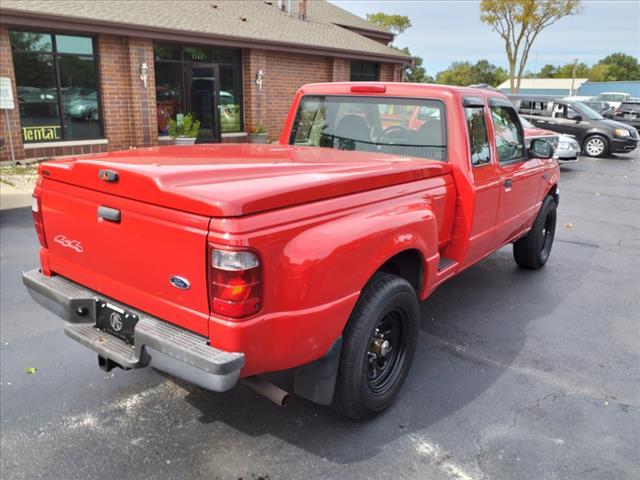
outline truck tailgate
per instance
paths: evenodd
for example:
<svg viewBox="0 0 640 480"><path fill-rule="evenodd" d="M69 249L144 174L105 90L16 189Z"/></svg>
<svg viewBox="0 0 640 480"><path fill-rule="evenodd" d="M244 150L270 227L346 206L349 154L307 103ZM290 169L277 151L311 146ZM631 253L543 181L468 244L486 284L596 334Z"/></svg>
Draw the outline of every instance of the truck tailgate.
<svg viewBox="0 0 640 480"><path fill-rule="evenodd" d="M208 335L208 322L209 308L206 275L206 240L209 218L178 211L51 180L45 178L41 192L44 226L48 249L48 265L51 271L131 306L203 335ZM101 206L121 212L119 221L111 221L99 217L98 210ZM178 289L169 280L176 275L187 281Z"/></svg>

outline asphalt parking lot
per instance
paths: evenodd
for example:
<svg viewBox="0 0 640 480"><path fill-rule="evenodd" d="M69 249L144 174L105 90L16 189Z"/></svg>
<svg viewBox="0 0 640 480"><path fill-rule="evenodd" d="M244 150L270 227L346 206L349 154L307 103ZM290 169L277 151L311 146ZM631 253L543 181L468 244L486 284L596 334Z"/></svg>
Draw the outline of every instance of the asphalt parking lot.
<svg viewBox="0 0 640 480"><path fill-rule="evenodd" d="M557 238L547 267L537 272L518 270L507 247L444 285L422 305L422 331L412 371L397 404L378 419L358 425L327 409L294 397L284 410L242 386L224 394L214 394L173 380L149 369L127 372L98 370L96 356L64 336L61 321L34 304L20 282L20 272L37 267L37 242L28 209L9 211L0 214L1 268L0 476L4 479L202 478L215 479L435 479L458 480L499 479L640 479L640 153L603 159L587 159L563 169ZM30 366L38 371L27 375Z"/></svg>

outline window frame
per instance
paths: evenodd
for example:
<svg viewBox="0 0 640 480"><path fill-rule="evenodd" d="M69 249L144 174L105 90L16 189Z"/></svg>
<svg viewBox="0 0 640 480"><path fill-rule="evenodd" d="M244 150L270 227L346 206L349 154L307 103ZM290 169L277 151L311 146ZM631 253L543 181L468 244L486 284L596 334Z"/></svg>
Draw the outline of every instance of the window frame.
<svg viewBox="0 0 640 480"><path fill-rule="evenodd" d="M155 64L160 63L171 63L181 65L182 102L182 107L186 112L186 89L188 81L187 76L187 65L194 65L211 66L215 67L218 72L220 66L227 66L236 67L239 73L238 78L239 93L238 98L238 102L241 108L240 123L238 131L229 132L222 132L222 127L219 110L220 102L220 77L219 73L216 80L215 105L215 121L217 124L215 129L220 135L218 139L226 133L231 134L243 133L245 129L244 78L244 49L236 47L219 46L208 44L198 44L182 42L170 42L157 40L159 41L153 41L154 73L155 76ZM156 45L165 45L179 48L180 52L179 59L156 59L155 48ZM199 61L185 58L185 52L187 47L193 47L207 49L209 54L210 61L199 62ZM239 53L237 62L215 62L215 49L237 50Z"/></svg>
<svg viewBox="0 0 640 480"><path fill-rule="evenodd" d="M60 121L61 135L61 139L50 141L23 142L29 145L36 145L40 143L99 140L105 139L104 113L102 97L100 66L101 62L97 47L96 36L88 34L80 34L63 30L54 30L35 28L15 28L9 27L9 37L11 32L37 33L50 35L51 39L51 51L45 52L39 52L14 48L9 39L12 61L14 52L29 55L33 55L44 54L51 55L53 63L55 86L57 95L58 115ZM67 138L67 130L64 120L64 109L63 96L61 93L61 88L60 67L59 62L60 56L72 56L86 58L92 58L96 69L96 81L97 107L99 114L99 136L96 137L79 139ZM90 38L91 42L93 54L59 53L57 50L57 35ZM17 79L15 79L15 87L18 88ZM22 129L22 118L21 121L21 131Z"/></svg>
<svg viewBox="0 0 640 480"><path fill-rule="evenodd" d="M524 133L524 129L519 119L518 112L516 108L510 103L497 97L490 97L488 104L493 133L493 139L497 154L497 161L498 165L503 166L521 162L528 160L526 146L526 142ZM522 156L516 157L503 161L500 158L496 137L496 129L493 114L493 108L503 108L511 110L514 116L514 122L521 135L522 141Z"/></svg>
<svg viewBox="0 0 640 480"><path fill-rule="evenodd" d="M463 108L465 112L465 122L467 126L467 139L468 139L470 148L469 151L470 154L469 159L472 168L479 168L487 166L493 164L493 156L491 152L491 144L489 136L489 132L487 118L487 113L486 104L478 105L472 104L470 105L464 105ZM467 115L467 110L471 109L476 109L481 110L482 114L482 119L484 127L486 143L488 147L489 158L486 162L475 164L473 162L471 150L471 132L469 123Z"/></svg>

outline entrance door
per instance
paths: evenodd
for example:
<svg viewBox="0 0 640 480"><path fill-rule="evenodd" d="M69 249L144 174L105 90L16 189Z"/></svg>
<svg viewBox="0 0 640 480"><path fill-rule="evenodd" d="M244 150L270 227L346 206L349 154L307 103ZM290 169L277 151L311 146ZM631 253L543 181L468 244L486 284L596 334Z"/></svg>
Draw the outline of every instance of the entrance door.
<svg viewBox="0 0 640 480"><path fill-rule="evenodd" d="M217 78L218 69L216 65L190 64L186 64L186 105L187 111L193 114L194 118L200 121L200 135L198 139L198 143L220 142L219 116L216 106L216 101L218 85Z"/></svg>

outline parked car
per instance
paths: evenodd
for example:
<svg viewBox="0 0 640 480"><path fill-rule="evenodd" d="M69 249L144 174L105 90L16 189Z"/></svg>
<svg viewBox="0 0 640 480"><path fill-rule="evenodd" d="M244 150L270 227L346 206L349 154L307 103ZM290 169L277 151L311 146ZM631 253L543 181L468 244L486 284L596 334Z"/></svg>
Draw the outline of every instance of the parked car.
<svg viewBox="0 0 640 480"><path fill-rule="evenodd" d="M80 119L97 121L99 118L97 92L94 92L83 97L78 97L65 103L64 110L66 115L67 115L74 119Z"/></svg>
<svg viewBox="0 0 640 480"><path fill-rule="evenodd" d="M486 90L404 83L334 83L303 86L297 93L278 144L168 146L41 162L32 210L40 247L40 268L23 274L23 280L34 299L63 317L65 334L97 353L102 369L154 367L218 393L232 388L241 379L266 396L281 403L287 394L257 374L295 368L294 391L301 396L321 404L330 404L354 419L368 419L392 405L407 375L418 343L420 323L419 301L426 299L439 285L510 242L518 266L538 270L548 261L555 234L559 169L549 142L533 139L527 150L518 114L504 95ZM383 128L381 114L390 105L405 107L399 123ZM438 108L439 115L410 126L411 112L421 107Z"/></svg>
<svg viewBox="0 0 640 480"><path fill-rule="evenodd" d="M631 99L631 95L627 93L623 92L602 92L595 97L594 100L599 101L603 101L607 102L614 108L618 108L622 102L627 101Z"/></svg>
<svg viewBox="0 0 640 480"><path fill-rule="evenodd" d="M591 100L592 101L582 101L583 104L588 106L601 115L606 118L612 118L614 109L608 102Z"/></svg>
<svg viewBox="0 0 640 480"><path fill-rule="evenodd" d="M513 95L509 97L521 115L526 118L537 127L551 130L556 132L574 136L581 146L584 154L595 157L602 157L612 153L626 153L634 150L640 140L637 130L623 123L607 119L582 103L545 96Z"/></svg>
<svg viewBox="0 0 640 480"><path fill-rule="evenodd" d="M640 100L636 101L628 101L622 102L620 106L613 112L613 117L616 121L621 122L633 127L637 130L640 130Z"/></svg>
<svg viewBox="0 0 640 480"><path fill-rule="evenodd" d="M544 139L550 142L554 148L554 157L561 164L570 163L574 163L578 161L581 150L580 143L572 136L557 133L549 130L537 128L521 115L520 119L524 129L526 143L529 144L532 139L539 138Z"/></svg>

